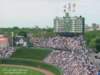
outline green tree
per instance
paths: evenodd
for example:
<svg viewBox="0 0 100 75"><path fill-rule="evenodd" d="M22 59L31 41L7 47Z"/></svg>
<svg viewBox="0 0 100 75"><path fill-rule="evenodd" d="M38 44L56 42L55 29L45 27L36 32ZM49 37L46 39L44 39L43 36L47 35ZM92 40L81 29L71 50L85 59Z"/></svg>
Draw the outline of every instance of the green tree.
<svg viewBox="0 0 100 75"><path fill-rule="evenodd" d="M89 44L89 47L94 48L96 47L96 38L94 38L92 39L91 40Z"/></svg>
<svg viewBox="0 0 100 75"><path fill-rule="evenodd" d="M21 36L27 37L27 32L23 31L21 31L17 34Z"/></svg>
<svg viewBox="0 0 100 75"><path fill-rule="evenodd" d="M13 29L18 30L20 28L16 26L14 27L13 28Z"/></svg>
<svg viewBox="0 0 100 75"><path fill-rule="evenodd" d="M100 52L100 38L97 38L96 41L96 52Z"/></svg>

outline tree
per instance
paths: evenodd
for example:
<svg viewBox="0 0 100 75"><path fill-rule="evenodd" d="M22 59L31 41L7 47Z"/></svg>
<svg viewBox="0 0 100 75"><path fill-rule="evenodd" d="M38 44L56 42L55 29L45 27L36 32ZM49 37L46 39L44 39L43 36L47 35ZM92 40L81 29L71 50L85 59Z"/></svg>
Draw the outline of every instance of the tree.
<svg viewBox="0 0 100 75"><path fill-rule="evenodd" d="M16 26L12 28L16 30L17 29L18 31L19 27Z"/></svg>
<svg viewBox="0 0 100 75"><path fill-rule="evenodd" d="M17 34L21 36L27 37L27 32L23 31L21 31Z"/></svg>
<svg viewBox="0 0 100 75"><path fill-rule="evenodd" d="M89 44L89 47L94 48L96 47L96 38L94 38L92 39L91 40Z"/></svg>
<svg viewBox="0 0 100 75"><path fill-rule="evenodd" d="M97 38L96 41L96 52L100 52L100 38Z"/></svg>

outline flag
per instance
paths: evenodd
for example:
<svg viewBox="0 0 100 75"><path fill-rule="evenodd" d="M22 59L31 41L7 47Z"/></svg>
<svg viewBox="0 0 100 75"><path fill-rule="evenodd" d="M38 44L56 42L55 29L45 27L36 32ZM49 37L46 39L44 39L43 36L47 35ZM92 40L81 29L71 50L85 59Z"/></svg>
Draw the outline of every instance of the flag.
<svg viewBox="0 0 100 75"><path fill-rule="evenodd" d="M74 2L73 7L73 12L77 11L76 10L76 4Z"/></svg>
<svg viewBox="0 0 100 75"><path fill-rule="evenodd" d="M71 11L71 3L68 3L68 9L70 13Z"/></svg>

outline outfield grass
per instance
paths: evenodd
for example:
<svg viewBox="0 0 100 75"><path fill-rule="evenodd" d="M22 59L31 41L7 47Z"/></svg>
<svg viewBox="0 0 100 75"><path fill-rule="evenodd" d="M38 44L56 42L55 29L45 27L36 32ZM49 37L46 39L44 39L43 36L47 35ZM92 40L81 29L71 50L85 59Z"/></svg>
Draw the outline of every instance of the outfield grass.
<svg viewBox="0 0 100 75"><path fill-rule="evenodd" d="M48 55L52 50L44 48L18 48L14 54L13 53L12 58L22 58L29 59L38 60L42 60L46 57L48 56Z"/></svg>
<svg viewBox="0 0 100 75"><path fill-rule="evenodd" d="M45 75L43 73L30 69L19 67L12 67L4 66L0 66L0 75Z"/></svg>

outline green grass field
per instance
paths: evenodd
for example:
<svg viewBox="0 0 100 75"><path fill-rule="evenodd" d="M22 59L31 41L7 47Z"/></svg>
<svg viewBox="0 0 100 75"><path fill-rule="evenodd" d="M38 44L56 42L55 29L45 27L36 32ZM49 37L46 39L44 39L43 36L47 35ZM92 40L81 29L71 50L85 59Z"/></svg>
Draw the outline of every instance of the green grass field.
<svg viewBox="0 0 100 75"><path fill-rule="evenodd" d="M28 59L39 60L43 60L46 56L47 58L48 54L52 51L51 49L41 48L18 48L14 54L13 53L12 58L23 58Z"/></svg>
<svg viewBox="0 0 100 75"><path fill-rule="evenodd" d="M53 75L62 75L62 73L61 69L52 65L44 63L45 62L42 62L44 58L46 58L48 55L49 54L52 52L52 49L44 48L18 48L17 47L16 52L14 52L12 56L10 57L12 58L6 59L2 59L0 62L2 64L18 65L31 66L32 67L45 69L53 73L55 74ZM21 69L17 68L16 67L16 66L12 67L5 67L7 68L3 67L0 67L0 75L45 75L39 72L26 69L20 68Z"/></svg>
<svg viewBox="0 0 100 75"><path fill-rule="evenodd" d="M0 66L0 75L45 75L42 73L31 69L19 67L14 67L4 66Z"/></svg>

